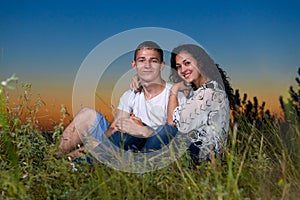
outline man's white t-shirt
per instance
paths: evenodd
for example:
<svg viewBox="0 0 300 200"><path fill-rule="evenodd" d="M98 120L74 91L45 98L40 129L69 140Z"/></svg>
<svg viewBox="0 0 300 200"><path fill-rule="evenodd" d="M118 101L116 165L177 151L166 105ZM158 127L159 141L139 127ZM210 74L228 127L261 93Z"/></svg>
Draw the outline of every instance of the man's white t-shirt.
<svg viewBox="0 0 300 200"><path fill-rule="evenodd" d="M135 92L131 90L127 90L122 96L119 103L118 109L129 113L133 112L134 115L142 120L143 123L154 129L155 129L159 126L165 124L167 121L167 106L170 93L170 88L171 90L172 85L168 83L166 83L166 87L165 88L160 94L149 100L146 100L145 97L143 90L142 92L135 93Z"/></svg>

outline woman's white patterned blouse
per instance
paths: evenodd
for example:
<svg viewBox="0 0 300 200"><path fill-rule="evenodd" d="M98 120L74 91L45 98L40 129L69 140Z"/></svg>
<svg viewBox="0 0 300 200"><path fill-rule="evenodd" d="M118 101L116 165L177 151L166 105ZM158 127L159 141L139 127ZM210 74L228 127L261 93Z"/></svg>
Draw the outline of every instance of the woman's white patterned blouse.
<svg viewBox="0 0 300 200"><path fill-rule="evenodd" d="M188 99L183 96L179 98L179 106L175 108L173 115L173 120L176 126L181 133L186 133L193 143L200 149L199 158L203 160L210 159L212 150L217 155L223 151L223 147L226 143L229 124L229 104L227 96L225 91L219 88L217 81L210 81L205 84L193 92L193 96Z"/></svg>

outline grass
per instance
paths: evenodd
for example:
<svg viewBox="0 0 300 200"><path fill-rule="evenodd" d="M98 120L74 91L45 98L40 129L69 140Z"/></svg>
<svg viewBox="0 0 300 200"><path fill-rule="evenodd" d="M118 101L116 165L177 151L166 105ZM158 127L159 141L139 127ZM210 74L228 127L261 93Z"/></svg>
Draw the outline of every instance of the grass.
<svg viewBox="0 0 300 200"><path fill-rule="evenodd" d="M9 107L9 103L6 96L7 84L0 86L0 117L1 121L0 144L0 199L296 199L300 199L299 162L299 148L300 142L299 118L290 119L288 124L283 122L265 118L250 122L243 113L237 114L230 127L228 143L223 161L214 159L210 162L195 166L191 162L187 153L173 163L162 169L145 173L128 173L111 169L92 158L93 166L84 160L71 161L66 157L58 158L54 156L63 127L66 111L63 105L61 110L62 114L61 120L53 127L54 131L46 134L40 129L37 119L37 113L44 104L39 97L34 103L30 99L30 84L23 84L24 95L20 96L20 104L13 108ZM15 81L14 77L6 82L9 83Z"/></svg>

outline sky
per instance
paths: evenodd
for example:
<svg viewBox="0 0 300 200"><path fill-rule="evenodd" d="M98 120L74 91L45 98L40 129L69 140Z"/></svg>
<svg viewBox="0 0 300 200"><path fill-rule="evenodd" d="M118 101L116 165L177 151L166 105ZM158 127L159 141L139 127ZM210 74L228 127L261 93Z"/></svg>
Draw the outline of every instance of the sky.
<svg viewBox="0 0 300 200"><path fill-rule="evenodd" d="M234 89L239 89L241 94L247 93L249 98L258 97L259 103L266 102L266 106L273 112L279 112L279 96L288 97L288 90L290 85L295 86L300 55L300 1L269 1L263 0L241 1L217 1L211 0L199 1L158 1L154 0L149 2L135 1L47 1L32 1L0 0L0 80L4 80L14 74L19 78L19 83L27 82L32 84L32 92L34 97L40 95L47 105L41 109L42 114L40 120L45 121L56 120L59 113L61 104L65 104L72 115L72 95L75 78L80 67L90 53L102 42L125 31L146 27L157 27L173 30L184 34L192 38L204 47L214 59L227 73ZM127 55L121 55L104 74L97 87L96 108L111 118L111 91L125 71L116 66L121 65L129 70L132 57L132 52ZM20 91L20 88L10 92L12 96Z"/></svg>

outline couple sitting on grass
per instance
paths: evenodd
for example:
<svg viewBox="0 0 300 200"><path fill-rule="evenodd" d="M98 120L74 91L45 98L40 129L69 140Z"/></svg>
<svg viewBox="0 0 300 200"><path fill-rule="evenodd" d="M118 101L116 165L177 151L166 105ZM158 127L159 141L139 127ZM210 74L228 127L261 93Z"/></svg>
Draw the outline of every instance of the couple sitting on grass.
<svg viewBox="0 0 300 200"><path fill-rule="evenodd" d="M173 49L170 61L171 69L170 79L174 84L167 83L161 78L161 73L165 65L163 51L157 43L150 41L146 41L137 46L131 66L136 70L136 75L132 80L131 89L125 92L120 99L118 109L118 113L110 125L101 113L89 108L83 108L74 118L64 131L59 146L58 155L68 154L75 157L81 153L75 150L78 144L82 145L82 136L85 132L91 135L95 138L93 146L99 146L105 137L109 139L114 145L127 151L151 152L160 149L168 144L175 137L178 132L185 134L189 139L191 143L186 148L194 160L201 161L207 161L212 159L212 156L219 156L223 151L226 143L229 124L229 119L230 105L232 94L232 89L223 70L219 67L201 47L193 44L187 44L181 45Z"/></svg>

